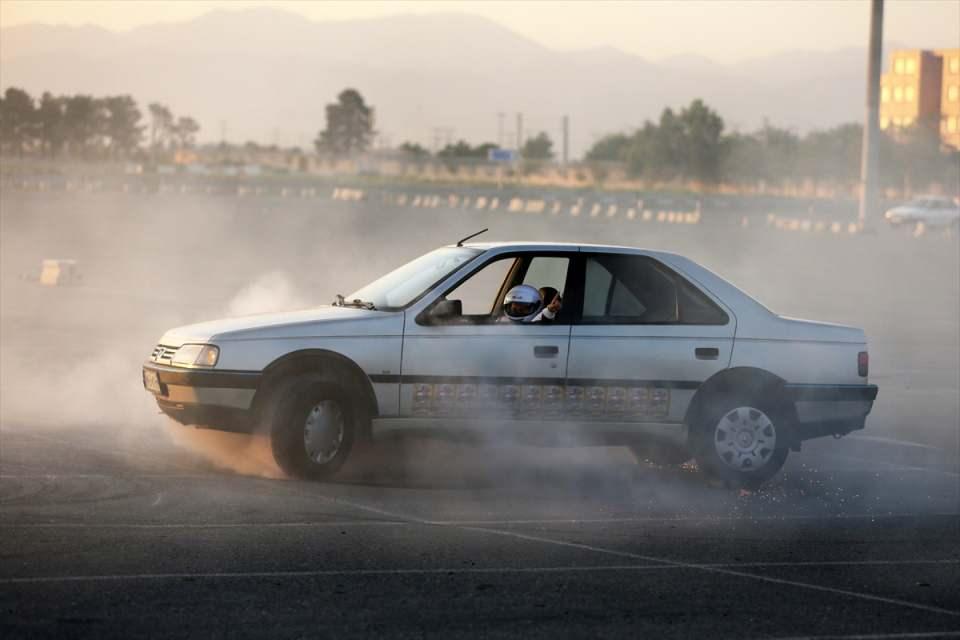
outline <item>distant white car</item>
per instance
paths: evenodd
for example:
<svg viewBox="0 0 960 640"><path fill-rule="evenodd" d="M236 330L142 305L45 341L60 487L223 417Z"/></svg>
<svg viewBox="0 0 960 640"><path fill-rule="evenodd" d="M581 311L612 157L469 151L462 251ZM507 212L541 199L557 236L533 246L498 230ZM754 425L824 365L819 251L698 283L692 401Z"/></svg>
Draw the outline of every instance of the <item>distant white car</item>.
<svg viewBox="0 0 960 640"><path fill-rule="evenodd" d="M324 308L200 323L167 331L143 367L143 382L165 413L182 423L224 430L269 432L276 462L292 476L322 479L334 474L359 442L393 432L423 433L493 443L509 440L556 446L625 445L641 457L672 465L694 458L705 473L740 486L758 484L772 477L803 440L862 429L878 390L868 383L868 350L862 329L781 317L709 270L676 254L612 246L507 242L450 245L424 255ZM507 292L522 283L561 298L561 308L552 322L515 322L508 318L513 302L503 305Z"/></svg>
<svg viewBox="0 0 960 640"><path fill-rule="evenodd" d="M960 225L960 204L951 198L936 196L922 196L902 205L892 208L885 213L885 218L891 225L917 224L922 223L928 227L946 227Z"/></svg>

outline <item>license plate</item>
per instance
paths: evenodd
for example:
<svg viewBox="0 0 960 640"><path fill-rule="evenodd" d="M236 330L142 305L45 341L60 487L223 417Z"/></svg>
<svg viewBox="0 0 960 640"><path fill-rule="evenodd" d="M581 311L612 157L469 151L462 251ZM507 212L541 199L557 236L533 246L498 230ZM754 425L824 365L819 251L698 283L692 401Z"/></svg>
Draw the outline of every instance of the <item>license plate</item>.
<svg viewBox="0 0 960 640"><path fill-rule="evenodd" d="M162 389L158 373L152 370L144 369L143 372L143 379L145 388L149 391L157 395L162 395Z"/></svg>

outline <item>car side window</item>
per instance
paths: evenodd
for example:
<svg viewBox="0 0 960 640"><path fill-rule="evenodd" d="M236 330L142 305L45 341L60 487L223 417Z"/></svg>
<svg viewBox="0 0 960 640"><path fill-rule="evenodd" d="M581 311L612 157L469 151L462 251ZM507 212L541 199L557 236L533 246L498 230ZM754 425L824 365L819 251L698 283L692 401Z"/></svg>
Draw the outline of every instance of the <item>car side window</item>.
<svg viewBox="0 0 960 640"><path fill-rule="evenodd" d="M495 313L499 306L498 296L501 286L515 263L517 258L503 258L487 264L448 293L445 298L449 300L460 300L462 304L462 312L464 316L489 316Z"/></svg>
<svg viewBox="0 0 960 640"><path fill-rule="evenodd" d="M588 259L586 264L583 311L584 318L600 318L607 315L607 302L611 286L614 278L608 269L595 259Z"/></svg>
<svg viewBox="0 0 960 640"><path fill-rule="evenodd" d="M652 258L617 254L600 254L585 259L584 300L581 322L588 324L727 324L728 315L698 289L675 272Z"/></svg>
<svg viewBox="0 0 960 640"><path fill-rule="evenodd" d="M564 290L570 258L550 256L537 256L532 259L524 277L522 284L527 284L539 289L545 287L550 287L556 289L562 297Z"/></svg>
<svg viewBox="0 0 960 640"><path fill-rule="evenodd" d="M646 306L619 280L615 280L610 297L609 310L609 315L617 317L642 317L646 311Z"/></svg>

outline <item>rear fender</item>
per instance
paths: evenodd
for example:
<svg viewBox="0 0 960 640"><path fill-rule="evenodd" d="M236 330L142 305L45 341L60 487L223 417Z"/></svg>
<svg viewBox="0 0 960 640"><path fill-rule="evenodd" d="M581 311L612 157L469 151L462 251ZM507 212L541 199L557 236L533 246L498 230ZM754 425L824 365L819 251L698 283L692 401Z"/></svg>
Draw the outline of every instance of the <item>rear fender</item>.
<svg viewBox="0 0 960 640"><path fill-rule="evenodd" d="M786 441L789 447L799 451L800 442L795 433L796 415L795 407L784 392L785 380L765 370L751 367L734 367L716 373L701 385L694 396L684 418L689 434L700 428L709 412L711 399L735 394L763 400L766 405L770 406L783 416L788 426L786 430Z"/></svg>

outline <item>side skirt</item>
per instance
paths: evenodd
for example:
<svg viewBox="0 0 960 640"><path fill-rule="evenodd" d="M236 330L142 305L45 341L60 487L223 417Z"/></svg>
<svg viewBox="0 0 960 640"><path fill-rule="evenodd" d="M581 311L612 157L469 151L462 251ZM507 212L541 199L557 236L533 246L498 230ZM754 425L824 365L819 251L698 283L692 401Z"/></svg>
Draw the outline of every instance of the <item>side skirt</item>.
<svg viewBox="0 0 960 640"><path fill-rule="evenodd" d="M488 420L445 418L379 418L373 420L373 436L375 440L406 436L432 438L482 445L519 444L554 447L611 446L631 445L639 442L662 442L680 446L686 446L688 431L686 425L679 423L649 423L604 421L588 422L504 420L493 418Z"/></svg>

